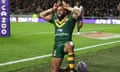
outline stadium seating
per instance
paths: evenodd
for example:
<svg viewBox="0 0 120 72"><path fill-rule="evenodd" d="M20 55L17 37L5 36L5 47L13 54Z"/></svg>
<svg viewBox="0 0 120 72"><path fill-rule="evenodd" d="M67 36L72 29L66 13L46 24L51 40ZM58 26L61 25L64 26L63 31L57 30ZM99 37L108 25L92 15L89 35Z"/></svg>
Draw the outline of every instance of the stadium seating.
<svg viewBox="0 0 120 72"><path fill-rule="evenodd" d="M117 10L117 6L119 2L119 0L81 0L81 3L84 7L85 12L85 16L94 17L103 17L112 16L116 17L119 16L119 12ZM58 0L11 0L11 14L29 14L38 13L42 11L51 7L52 7L53 3ZM71 6L75 6L74 5L77 0L65 0L70 3Z"/></svg>

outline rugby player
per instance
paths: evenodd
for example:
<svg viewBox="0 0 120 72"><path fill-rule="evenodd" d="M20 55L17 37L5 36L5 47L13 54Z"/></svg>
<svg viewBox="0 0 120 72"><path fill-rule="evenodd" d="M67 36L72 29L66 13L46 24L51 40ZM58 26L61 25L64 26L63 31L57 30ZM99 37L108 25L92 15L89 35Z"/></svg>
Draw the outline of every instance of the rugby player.
<svg viewBox="0 0 120 72"><path fill-rule="evenodd" d="M77 34L80 35L80 30L83 26L83 19L84 13L83 6L79 3L81 2L77 1L75 6L73 7L76 9L80 10L80 14L81 13L79 17L78 18L76 24L77 22Z"/></svg>
<svg viewBox="0 0 120 72"><path fill-rule="evenodd" d="M74 66L75 68L74 61L75 63L74 50L74 45L72 41L72 37L73 29L74 29L77 18L80 16L80 11L71 7L66 3L63 0L60 5L60 3L55 4L57 3L55 3L53 7L40 13L40 17L44 19L49 22L50 22L54 25L55 31L55 35L54 46L53 50L52 59L51 63L52 67L51 71L54 72L65 72L64 70L60 69L60 67L64 58L64 55L67 54L68 56L68 68L69 68L67 72L75 72ZM66 12L70 11L71 13L69 14Z"/></svg>

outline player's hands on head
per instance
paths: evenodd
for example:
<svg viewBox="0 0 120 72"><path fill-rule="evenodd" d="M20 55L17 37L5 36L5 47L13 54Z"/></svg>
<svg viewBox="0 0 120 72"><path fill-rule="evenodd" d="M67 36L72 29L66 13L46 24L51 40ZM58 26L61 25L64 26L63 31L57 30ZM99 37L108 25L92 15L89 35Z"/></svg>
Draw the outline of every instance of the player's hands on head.
<svg viewBox="0 0 120 72"><path fill-rule="evenodd" d="M66 9L68 9L70 7L69 4L67 4L62 6Z"/></svg>
<svg viewBox="0 0 120 72"><path fill-rule="evenodd" d="M68 4L64 1L62 1L63 6L67 5Z"/></svg>
<svg viewBox="0 0 120 72"><path fill-rule="evenodd" d="M58 2L56 3L54 3L53 8L53 10L55 10L59 7L57 6L60 6L62 2L62 6L66 9L67 9L71 6L64 1L58 0Z"/></svg>
<svg viewBox="0 0 120 72"><path fill-rule="evenodd" d="M66 9L68 9L69 5L70 4L68 4L64 1L62 1L63 7Z"/></svg>
<svg viewBox="0 0 120 72"><path fill-rule="evenodd" d="M53 10L56 10L58 6L58 4L56 3L54 3L53 8Z"/></svg>
<svg viewBox="0 0 120 72"><path fill-rule="evenodd" d="M61 0L58 0L57 5L59 6L61 4Z"/></svg>

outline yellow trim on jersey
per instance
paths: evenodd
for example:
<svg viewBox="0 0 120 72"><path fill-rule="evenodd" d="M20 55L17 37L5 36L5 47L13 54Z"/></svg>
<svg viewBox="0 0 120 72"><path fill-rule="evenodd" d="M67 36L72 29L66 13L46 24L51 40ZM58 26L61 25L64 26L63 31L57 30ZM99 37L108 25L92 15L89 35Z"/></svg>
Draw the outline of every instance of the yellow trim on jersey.
<svg viewBox="0 0 120 72"><path fill-rule="evenodd" d="M67 21L68 21L68 17L66 15L60 22L59 19L56 19L55 22L56 26L60 28L60 27L64 26Z"/></svg>

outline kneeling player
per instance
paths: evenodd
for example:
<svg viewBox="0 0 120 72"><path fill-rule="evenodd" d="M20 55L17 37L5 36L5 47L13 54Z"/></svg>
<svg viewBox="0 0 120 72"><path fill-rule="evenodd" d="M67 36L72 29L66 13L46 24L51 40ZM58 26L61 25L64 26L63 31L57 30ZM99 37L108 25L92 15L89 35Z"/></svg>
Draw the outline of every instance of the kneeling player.
<svg viewBox="0 0 120 72"><path fill-rule="evenodd" d="M73 31L76 21L76 20L80 14L79 10L74 9L67 4L63 1L62 0L62 4L54 4L53 8L51 8L47 10L40 13L40 17L45 19L46 20L50 22L54 25L55 29L55 43L54 41L55 45L54 43L53 56L51 64L52 62L52 72L61 72L65 70L60 69L60 67L61 65L65 54L68 54L68 64L69 62L68 66L69 70L68 68L69 71L67 72L75 72L74 67L75 58L74 57L74 46L72 40L72 35ZM67 14L66 11L70 11L73 13L71 14Z"/></svg>

